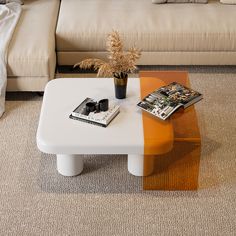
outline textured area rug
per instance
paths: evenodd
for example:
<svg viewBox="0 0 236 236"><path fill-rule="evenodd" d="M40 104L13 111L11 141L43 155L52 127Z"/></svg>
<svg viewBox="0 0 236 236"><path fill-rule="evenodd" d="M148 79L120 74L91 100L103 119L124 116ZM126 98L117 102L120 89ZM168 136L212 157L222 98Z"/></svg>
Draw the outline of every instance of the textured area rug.
<svg viewBox="0 0 236 236"><path fill-rule="evenodd" d="M197 68L185 68L190 70L190 79L192 88L204 93L204 99L196 105L202 139L202 149L199 184L199 190L186 192L182 191L169 192L165 191L142 191L141 178L130 175L127 170L127 156L85 156L85 167L82 175L75 177L63 177L57 173L55 156L41 153L36 146L36 134L42 99L33 93L7 93L6 112L0 121L0 235L235 235L236 231L236 102L236 76L234 68L224 68L220 70L216 68L210 68L206 70Z"/></svg>

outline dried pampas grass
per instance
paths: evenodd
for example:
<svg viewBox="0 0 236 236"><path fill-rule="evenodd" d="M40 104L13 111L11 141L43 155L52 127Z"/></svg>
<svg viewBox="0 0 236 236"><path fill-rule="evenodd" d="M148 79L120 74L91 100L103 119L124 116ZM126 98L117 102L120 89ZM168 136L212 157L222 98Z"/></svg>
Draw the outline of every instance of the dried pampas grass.
<svg viewBox="0 0 236 236"><path fill-rule="evenodd" d="M133 73L137 69L135 65L137 60L140 58L141 54L140 50L134 47L130 48L126 53L123 48L123 43L118 32L119 31L112 31L109 35L108 33L107 41L106 45L108 53L108 62L104 61L100 59L86 59L80 62L75 64L74 67L78 66L83 69L87 69L92 68L98 71L97 76L100 77L110 77L115 76L118 78L123 78L128 73Z"/></svg>

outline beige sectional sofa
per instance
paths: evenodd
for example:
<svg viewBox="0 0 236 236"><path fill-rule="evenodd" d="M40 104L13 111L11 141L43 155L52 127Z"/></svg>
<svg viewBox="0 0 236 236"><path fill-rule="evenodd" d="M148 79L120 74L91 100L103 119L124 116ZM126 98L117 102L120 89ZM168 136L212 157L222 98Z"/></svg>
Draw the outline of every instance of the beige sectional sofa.
<svg viewBox="0 0 236 236"><path fill-rule="evenodd" d="M22 13L13 35L9 48L8 55L8 65L7 70L8 74L7 89L9 91L43 91L46 84L49 80L54 78L56 63L55 40L55 32L60 4L60 0L25 0L22 6Z"/></svg>
<svg viewBox="0 0 236 236"><path fill-rule="evenodd" d="M217 0L211 0L206 4L152 4L150 0L122 0L116 1L96 0L54 0L25 0L24 12L14 34L9 53L9 65L8 69L9 75L8 90L24 90L39 91L43 90L46 82L54 77L56 55L58 65L71 65L87 57L105 57L105 40L107 33L114 29L119 30L124 38L126 47L135 44L143 50L139 65L236 65L236 5L223 5Z"/></svg>

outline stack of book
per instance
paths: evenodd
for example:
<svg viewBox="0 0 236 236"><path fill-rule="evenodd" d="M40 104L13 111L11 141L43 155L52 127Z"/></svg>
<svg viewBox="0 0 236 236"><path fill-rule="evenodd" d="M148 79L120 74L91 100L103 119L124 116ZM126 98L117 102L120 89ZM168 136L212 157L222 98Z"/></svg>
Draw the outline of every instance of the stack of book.
<svg viewBox="0 0 236 236"><path fill-rule="evenodd" d="M86 104L91 103L95 103L97 102L93 99L91 98L87 98L70 114L70 118L73 119L92 124L104 127L107 127L112 120L116 117L120 110L120 109L119 105L113 104L111 103L107 111L101 111L97 112L96 110L92 112L87 113L89 112L86 109Z"/></svg>

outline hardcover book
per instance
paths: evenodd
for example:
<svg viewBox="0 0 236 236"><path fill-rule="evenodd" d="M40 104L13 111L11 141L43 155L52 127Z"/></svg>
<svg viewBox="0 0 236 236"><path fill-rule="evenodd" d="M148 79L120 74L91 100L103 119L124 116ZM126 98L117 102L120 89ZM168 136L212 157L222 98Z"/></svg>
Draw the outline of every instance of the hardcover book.
<svg viewBox="0 0 236 236"><path fill-rule="evenodd" d="M120 106L115 104L111 102L107 111L101 111L97 112L96 110L88 113L86 109L86 104L91 103L96 103L96 101L94 99L90 98L86 98L71 114L69 117L72 119L78 120L84 122L104 127L107 127L111 121L115 118L120 111Z"/></svg>
<svg viewBox="0 0 236 236"><path fill-rule="evenodd" d="M174 82L166 86L164 86L156 90L149 94L141 101L137 104L138 107L151 114L163 120L166 120L172 114L181 107L186 108L199 101L203 98L202 94L198 92L184 86L176 82Z"/></svg>

